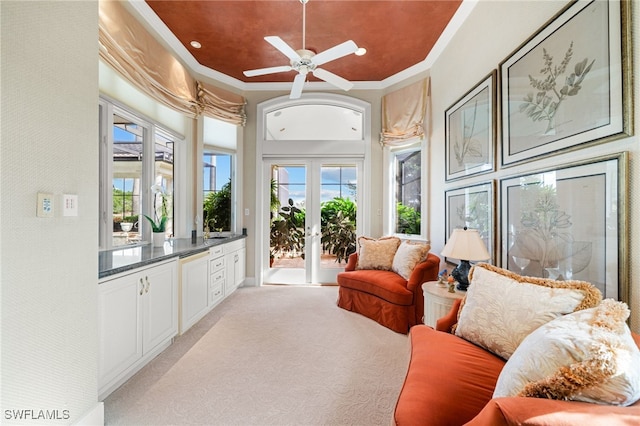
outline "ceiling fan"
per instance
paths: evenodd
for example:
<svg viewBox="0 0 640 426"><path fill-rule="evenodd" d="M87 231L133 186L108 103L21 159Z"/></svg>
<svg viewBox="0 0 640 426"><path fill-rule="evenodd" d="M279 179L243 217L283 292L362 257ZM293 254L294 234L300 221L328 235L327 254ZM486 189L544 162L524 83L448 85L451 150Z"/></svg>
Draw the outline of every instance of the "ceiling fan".
<svg viewBox="0 0 640 426"><path fill-rule="evenodd" d="M333 85L343 90L348 91L353 87L353 83L339 76L324 69L318 67L326 63L350 54L355 53L359 48L351 39L317 54L311 50L307 50L305 46L306 16L306 4L310 0L300 0L303 6L303 40L302 49L294 50L278 36L268 36L264 37L266 41L272 45L287 57L290 61L290 65L272 67L243 71L245 76L250 77L294 70L298 72L294 79L292 89L290 95L290 99L295 99L300 98L307 75L310 72L316 77Z"/></svg>

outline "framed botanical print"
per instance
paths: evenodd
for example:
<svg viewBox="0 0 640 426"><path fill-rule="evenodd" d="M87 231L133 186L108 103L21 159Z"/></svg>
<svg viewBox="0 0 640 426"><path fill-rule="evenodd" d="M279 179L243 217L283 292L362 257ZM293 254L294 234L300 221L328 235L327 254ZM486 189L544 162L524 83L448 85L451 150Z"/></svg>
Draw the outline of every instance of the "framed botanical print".
<svg viewBox="0 0 640 426"><path fill-rule="evenodd" d="M497 72L494 70L485 78L445 111L445 153L446 177L447 181L493 171L494 167L496 126L496 93L495 82Z"/></svg>
<svg viewBox="0 0 640 426"><path fill-rule="evenodd" d="M493 263L495 259L494 248L494 203L495 183L493 181L445 191L445 243L452 234L454 229L465 228L474 229L478 231L489 253L492 257L488 262ZM447 257L445 260L450 263L458 263Z"/></svg>
<svg viewBox="0 0 640 426"><path fill-rule="evenodd" d="M502 166L510 165L589 144L604 142L632 135L631 64L630 1L597 1L574 1L500 64L502 152Z"/></svg>
<svg viewBox="0 0 640 426"><path fill-rule="evenodd" d="M599 288L605 298L619 299L628 302L627 217L626 208L627 152L595 159L585 163L572 164L554 169L502 179L500 183L501 229L501 267L525 275L564 280L576 279L590 282Z"/></svg>

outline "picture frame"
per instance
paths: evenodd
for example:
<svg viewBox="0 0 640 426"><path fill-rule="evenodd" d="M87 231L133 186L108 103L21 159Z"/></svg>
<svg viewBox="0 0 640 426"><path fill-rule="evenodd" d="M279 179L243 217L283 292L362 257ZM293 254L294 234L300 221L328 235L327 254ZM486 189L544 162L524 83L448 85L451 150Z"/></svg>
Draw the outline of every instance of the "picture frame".
<svg viewBox="0 0 640 426"><path fill-rule="evenodd" d="M445 191L445 244L455 229L466 227L470 229L477 229L492 258L486 261L494 264L495 256L495 219L495 181L490 181ZM459 260L444 258L447 263L458 264Z"/></svg>
<svg viewBox="0 0 640 426"><path fill-rule="evenodd" d="M631 48L631 20L630 1L601 1L576 1L571 3L500 64L501 114L502 166L507 166L569 150L633 135Z"/></svg>
<svg viewBox="0 0 640 426"><path fill-rule="evenodd" d="M497 71L493 70L477 84L445 111L445 163L446 173L445 180L449 181L483 173L487 173L495 170L496 123L497 114L496 107L496 89Z"/></svg>
<svg viewBox="0 0 640 426"><path fill-rule="evenodd" d="M604 297L628 302L627 215L626 211L628 154L624 152L558 168L500 179L501 245L501 267L523 275L560 279L572 279L590 282L600 289Z"/></svg>

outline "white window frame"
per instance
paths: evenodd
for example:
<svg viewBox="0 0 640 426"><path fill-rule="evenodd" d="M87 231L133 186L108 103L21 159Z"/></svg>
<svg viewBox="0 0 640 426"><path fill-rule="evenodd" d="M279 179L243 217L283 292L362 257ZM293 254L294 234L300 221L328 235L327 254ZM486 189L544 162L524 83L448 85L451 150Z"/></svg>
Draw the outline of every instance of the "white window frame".
<svg viewBox="0 0 640 426"><path fill-rule="evenodd" d="M100 179L99 188L99 250L107 250L120 247L114 247L112 241L113 226L111 217L113 208L112 189L113 165L112 157L113 147L113 115L116 114L131 120L145 129L143 144L144 152L154 152L155 132L174 139L174 159L183 151L178 149L178 145L184 145L184 136L174 131L106 96L101 95L99 99L99 154ZM142 213L152 216L151 208L153 195L150 189L154 182L155 170L155 159L153 155L144 155L143 160L143 171L141 185L141 195ZM181 179L181 175L174 160L174 172L173 178L174 184L173 202L174 206L173 219L175 236L176 232L176 224L181 223L181 217L180 210L175 208L176 204L180 203L181 198L176 197ZM141 231L142 242L145 244L151 241L151 228L144 217L140 217L138 226Z"/></svg>
<svg viewBox="0 0 640 426"><path fill-rule="evenodd" d="M238 184L238 172L237 174L238 155L237 151L226 149L213 145L205 144L202 153L199 157L201 161L199 185L200 189L199 194L200 199L198 215L202 215L202 211L204 207L204 166L202 163L204 154L217 154L230 155L231 159L230 161L231 191L231 208L230 233L237 234L241 232L239 229L238 200L241 189ZM199 228L198 233L202 232L204 230ZM200 219L204 222L204 217ZM201 228L204 228L203 222Z"/></svg>
<svg viewBox="0 0 640 426"><path fill-rule="evenodd" d="M383 180L384 178L383 193L384 204L383 213L383 230L385 235L394 235L400 238L410 240L427 240L428 227L427 218L425 214L428 210L425 204L427 199L427 174L425 165L427 164L426 157L426 139L421 139L410 142L400 147L392 147L385 145L383 152L383 163L386 167L383 168ZM404 154L417 151L421 152L421 183L420 187L421 197L421 225L420 234L401 234L396 232L396 222L397 218L396 201L396 191L397 157Z"/></svg>

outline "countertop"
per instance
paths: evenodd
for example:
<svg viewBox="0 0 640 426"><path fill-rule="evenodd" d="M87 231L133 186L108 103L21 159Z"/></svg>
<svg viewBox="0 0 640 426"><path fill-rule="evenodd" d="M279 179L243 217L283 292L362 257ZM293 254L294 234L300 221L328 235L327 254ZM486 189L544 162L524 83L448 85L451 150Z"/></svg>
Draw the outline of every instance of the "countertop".
<svg viewBox="0 0 640 426"><path fill-rule="evenodd" d="M191 238L173 239L167 240L163 247L154 247L149 244L123 247L99 252L99 279L145 266L165 260L178 257L179 258L186 257L203 252L214 246L223 244L247 237L244 235L232 235L227 237L204 240L200 236L195 244L191 243Z"/></svg>

